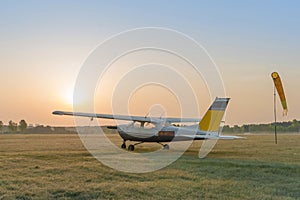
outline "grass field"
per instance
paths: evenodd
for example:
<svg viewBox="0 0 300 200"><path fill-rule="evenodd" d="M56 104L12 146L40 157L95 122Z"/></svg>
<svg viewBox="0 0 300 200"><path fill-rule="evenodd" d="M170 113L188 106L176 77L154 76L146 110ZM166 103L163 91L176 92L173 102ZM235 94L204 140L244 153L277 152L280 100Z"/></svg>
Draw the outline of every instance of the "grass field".
<svg viewBox="0 0 300 200"><path fill-rule="evenodd" d="M26 135L11 134L9 135L0 135L0 199L300 199L300 134L279 135L279 144L275 145L273 135L246 135L247 139L239 140L219 141L207 158L199 159L197 155L202 141L195 141L186 153L177 161L165 168L155 172L143 174L131 174L116 171L105 166L95 159L86 151L77 135L73 134L65 135L60 134L54 135L38 134ZM138 146L139 152L150 148L159 148L158 144L146 144ZM118 135L110 135L111 140L116 143L122 144Z"/></svg>

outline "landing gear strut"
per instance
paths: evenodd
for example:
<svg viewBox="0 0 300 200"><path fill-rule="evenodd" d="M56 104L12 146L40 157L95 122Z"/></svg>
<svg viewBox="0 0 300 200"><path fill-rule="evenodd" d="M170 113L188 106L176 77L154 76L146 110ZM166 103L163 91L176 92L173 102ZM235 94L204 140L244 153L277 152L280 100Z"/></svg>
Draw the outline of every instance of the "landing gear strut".
<svg viewBox="0 0 300 200"><path fill-rule="evenodd" d="M158 144L162 145L163 149L165 150L169 150L170 148L168 144L163 144L159 142L157 142Z"/></svg>

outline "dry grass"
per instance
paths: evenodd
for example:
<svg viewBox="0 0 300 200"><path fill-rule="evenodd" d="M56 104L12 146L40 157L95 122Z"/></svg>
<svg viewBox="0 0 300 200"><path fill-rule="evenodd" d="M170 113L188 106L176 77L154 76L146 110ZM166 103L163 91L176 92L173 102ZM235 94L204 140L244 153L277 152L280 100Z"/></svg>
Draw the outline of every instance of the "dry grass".
<svg viewBox="0 0 300 200"><path fill-rule="evenodd" d="M279 135L279 144L275 146L273 135L248 135L246 140L220 141L206 159L201 160L197 156L201 141L195 141L186 153L178 160L166 168L152 173L142 174L130 174L116 171L103 165L91 156L84 148L77 135L23 135L14 134L10 135L0 135L0 199L139 199L252 199L300 199L300 134ZM156 144L143 144L136 150L141 151L150 151L161 147ZM121 141L118 135L110 135L111 140L119 145Z"/></svg>

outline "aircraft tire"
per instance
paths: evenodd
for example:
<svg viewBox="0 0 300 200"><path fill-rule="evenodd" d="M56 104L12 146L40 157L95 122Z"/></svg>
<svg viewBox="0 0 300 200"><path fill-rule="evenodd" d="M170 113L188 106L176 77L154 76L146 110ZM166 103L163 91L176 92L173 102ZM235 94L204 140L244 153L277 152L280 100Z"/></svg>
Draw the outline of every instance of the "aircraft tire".
<svg viewBox="0 0 300 200"><path fill-rule="evenodd" d="M164 145L163 146L164 151L165 150L169 150L169 146L170 145L166 144Z"/></svg>
<svg viewBox="0 0 300 200"><path fill-rule="evenodd" d="M128 148L129 151L134 151L134 145L129 145Z"/></svg>
<svg viewBox="0 0 300 200"><path fill-rule="evenodd" d="M126 144L124 142L121 146L122 149L126 149Z"/></svg>

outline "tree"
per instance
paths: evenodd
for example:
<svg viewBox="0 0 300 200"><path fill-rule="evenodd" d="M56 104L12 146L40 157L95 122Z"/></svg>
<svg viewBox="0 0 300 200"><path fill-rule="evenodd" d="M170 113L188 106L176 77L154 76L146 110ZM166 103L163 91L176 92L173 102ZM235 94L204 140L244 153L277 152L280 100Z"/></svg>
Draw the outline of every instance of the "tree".
<svg viewBox="0 0 300 200"><path fill-rule="evenodd" d="M4 122L0 121L0 131L2 134L3 127L3 123Z"/></svg>
<svg viewBox="0 0 300 200"><path fill-rule="evenodd" d="M10 119L8 126L9 130L13 132L17 130L17 123L16 123L11 120Z"/></svg>
<svg viewBox="0 0 300 200"><path fill-rule="evenodd" d="M22 131L26 129L27 128L27 124L25 120L21 120L19 123L19 130Z"/></svg>

